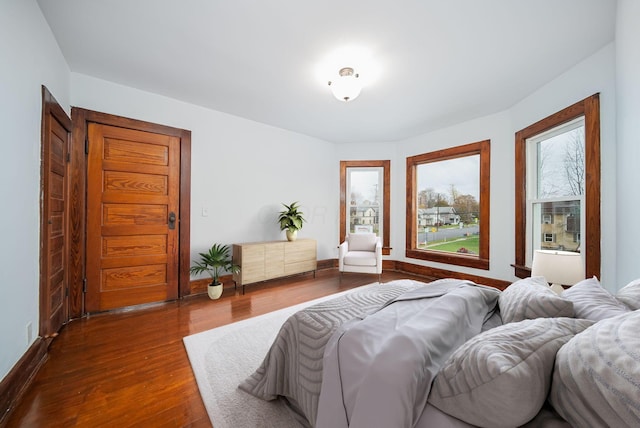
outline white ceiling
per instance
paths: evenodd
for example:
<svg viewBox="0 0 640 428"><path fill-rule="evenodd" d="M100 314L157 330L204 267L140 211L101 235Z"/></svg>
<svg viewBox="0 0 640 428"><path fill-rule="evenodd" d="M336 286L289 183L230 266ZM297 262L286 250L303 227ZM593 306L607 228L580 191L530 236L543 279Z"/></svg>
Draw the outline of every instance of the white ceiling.
<svg viewBox="0 0 640 428"><path fill-rule="evenodd" d="M614 39L616 0L327 0L321 1L281 0L37 0L72 71L148 91L333 142L367 142L394 141L506 109ZM379 68L378 75L363 88L360 98L348 103L337 102L326 85L327 77L317 77L318 65L336 50L355 46L365 49ZM372 80L365 69L360 70L363 80Z"/></svg>

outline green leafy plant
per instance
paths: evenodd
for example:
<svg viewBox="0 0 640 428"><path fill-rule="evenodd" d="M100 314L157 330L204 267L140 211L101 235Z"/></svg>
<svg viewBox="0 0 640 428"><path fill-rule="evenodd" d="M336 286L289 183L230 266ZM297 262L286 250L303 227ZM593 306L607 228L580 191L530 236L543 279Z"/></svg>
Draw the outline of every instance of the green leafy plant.
<svg viewBox="0 0 640 428"><path fill-rule="evenodd" d="M190 272L194 274L198 274L206 272L211 276L212 280L211 286L220 284L219 279L220 273L224 272L239 273L240 271L240 266L233 264L233 263L229 255L230 250L228 245L217 244L213 244L209 251L204 253L199 253L200 259L190 268Z"/></svg>
<svg viewBox="0 0 640 428"><path fill-rule="evenodd" d="M294 202L289 205L281 204L287 209L279 212L278 221L280 225L280 229L283 230L296 231L301 229L305 220L303 216L304 215L299 209L298 202Z"/></svg>

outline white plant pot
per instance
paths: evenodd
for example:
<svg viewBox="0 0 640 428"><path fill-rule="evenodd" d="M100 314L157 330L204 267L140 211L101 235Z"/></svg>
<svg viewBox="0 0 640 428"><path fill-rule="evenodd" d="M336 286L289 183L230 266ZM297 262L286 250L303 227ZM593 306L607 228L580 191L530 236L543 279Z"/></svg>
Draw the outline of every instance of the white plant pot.
<svg viewBox="0 0 640 428"><path fill-rule="evenodd" d="M297 230L291 230L287 229L286 232L286 236L288 241L295 241L297 238Z"/></svg>
<svg viewBox="0 0 640 428"><path fill-rule="evenodd" d="M216 285L212 285L210 283L208 286L208 295L210 299L217 299L221 297L223 290L223 285L224 284L220 283Z"/></svg>

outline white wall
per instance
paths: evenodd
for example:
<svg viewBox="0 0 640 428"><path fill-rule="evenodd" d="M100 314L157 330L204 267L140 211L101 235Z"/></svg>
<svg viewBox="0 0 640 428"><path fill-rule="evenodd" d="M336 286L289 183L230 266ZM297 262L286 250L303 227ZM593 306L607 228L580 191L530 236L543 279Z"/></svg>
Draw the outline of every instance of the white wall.
<svg viewBox="0 0 640 428"><path fill-rule="evenodd" d="M640 27L637 22L640 15L640 2L636 0L618 0L618 7L616 33L617 130L617 203L616 207L617 229L611 232L617 234L617 246L616 257L618 278L617 285L619 289L633 279L640 278L640 226L638 222L638 213L640 213L640 175L638 171L640 164L640 50L637 45L640 38Z"/></svg>
<svg viewBox="0 0 640 428"><path fill-rule="evenodd" d="M230 244L240 242L285 239L276 222L277 212L284 208L279 204L299 201L308 222L298 234L298 238L311 237L318 240L318 259L334 258L337 238L339 197L339 167L334 144L281 129L80 74L72 73L72 105L93 110L192 130L192 189L191 242L192 258L215 243ZM203 208L210 213L206 218L202 216Z"/></svg>
<svg viewBox="0 0 640 428"><path fill-rule="evenodd" d="M38 333L39 323L39 211L41 111L41 85L45 85L56 98L60 104L68 110L69 102L69 70L48 26L34 0L3 0L0 4L0 114L2 120L3 164L0 168L1 196L4 208L0 231L2 239L0 298L0 379L5 376L33 342ZM27 324L32 327L32 338L27 337Z"/></svg>

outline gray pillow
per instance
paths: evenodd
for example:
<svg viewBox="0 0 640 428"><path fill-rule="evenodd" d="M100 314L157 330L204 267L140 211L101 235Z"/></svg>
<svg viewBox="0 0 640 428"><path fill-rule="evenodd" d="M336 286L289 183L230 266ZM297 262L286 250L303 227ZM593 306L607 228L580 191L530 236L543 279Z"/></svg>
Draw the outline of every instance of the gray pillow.
<svg viewBox="0 0 640 428"><path fill-rule="evenodd" d="M629 308L617 300L613 295L603 288L597 278L593 277L579 282L566 290L562 293L562 297L573 302L575 317L597 321L629 312Z"/></svg>
<svg viewBox="0 0 640 428"><path fill-rule="evenodd" d="M637 310L640 309L640 278L630 282L626 286L619 290L616 296L617 299L633 310Z"/></svg>
<svg viewBox="0 0 640 428"><path fill-rule="evenodd" d="M549 399L556 411L573 426L606 427L640 427L640 334L640 310L600 321L573 338L557 352L551 391Z"/></svg>
<svg viewBox="0 0 640 428"><path fill-rule="evenodd" d="M436 377L429 398L431 404L448 414L471 424L483 427L513 427L522 425L534 418L543 406L549 391L556 352L576 334L593 324L591 321L568 318L538 318L504 325L477 335L458 348L445 363Z"/></svg>
<svg viewBox="0 0 640 428"><path fill-rule="evenodd" d="M510 285L500 294L499 301L500 314L504 323L516 322L526 319L561 317L574 317L574 311L572 302L558 295L550 289L544 277L537 276L523 279L516 282Z"/></svg>

